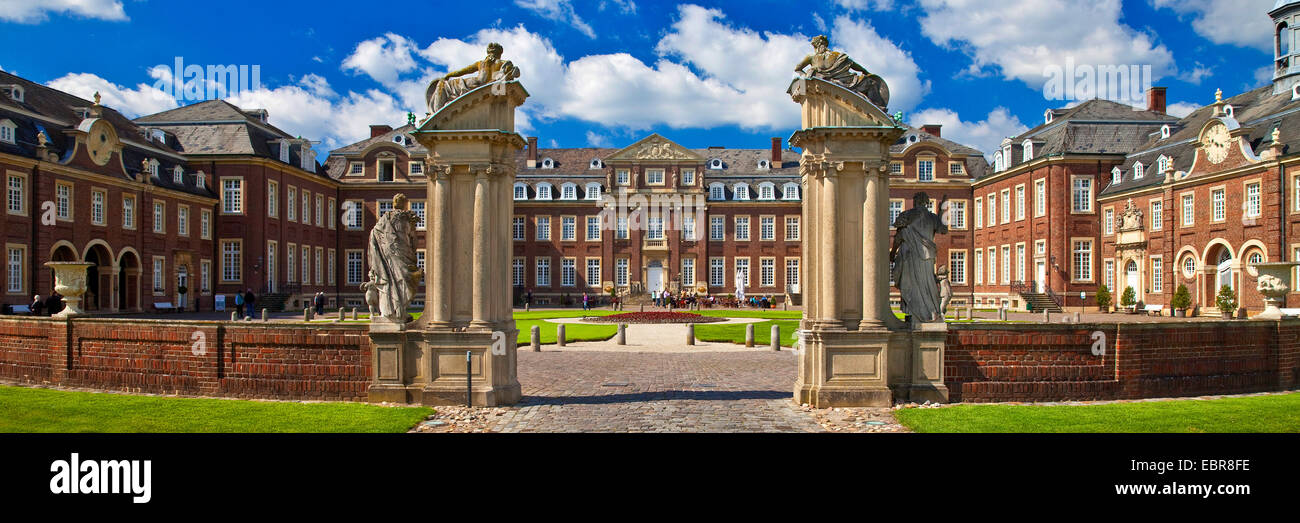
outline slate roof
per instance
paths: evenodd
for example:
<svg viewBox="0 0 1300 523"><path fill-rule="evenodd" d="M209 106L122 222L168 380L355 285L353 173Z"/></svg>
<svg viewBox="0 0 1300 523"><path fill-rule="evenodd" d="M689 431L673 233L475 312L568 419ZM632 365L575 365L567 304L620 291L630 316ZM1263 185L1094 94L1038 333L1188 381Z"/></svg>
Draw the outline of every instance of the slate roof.
<svg viewBox="0 0 1300 523"><path fill-rule="evenodd" d="M971 179L977 179L982 177L992 168L981 150L933 135L915 127L907 126L907 131L890 149L891 154L900 154L913 145L917 143L933 142L955 155L966 155L965 168Z"/></svg>
<svg viewBox="0 0 1300 523"><path fill-rule="evenodd" d="M10 119L16 126L16 144L0 143L0 152L32 158L36 156L37 132L44 133L48 140L47 147L64 161L69 159L75 141L72 137L65 135L64 131L77 128L83 120L81 111L88 111L94 105L92 101L30 81L7 72L0 71L0 85L18 85L24 89L23 103L6 96L0 96L0 119ZM186 166L183 159L174 156L186 153L182 143L170 138L162 142L150 138L144 129L112 108L100 106L101 119L112 125L122 143L122 161L130 179L138 180L144 159L148 158L159 161L160 175L151 182L156 185L208 197L216 196L210 189L197 186L197 173L185 172L181 184L173 183L172 170L176 165ZM45 118L32 117L15 110L15 108L40 115ZM170 154L160 154L159 150L163 151Z"/></svg>
<svg viewBox="0 0 1300 523"><path fill-rule="evenodd" d="M261 157L280 161L280 139L291 139L289 165L301 166L303 144L290 134L262 120L257 110L246 111L223 100L209 100L138 118L134 121L142 126L162 129L176 137L186 154L198 156L211 155L245 155ZM316 172L323 172L318 162Z"/></svg>

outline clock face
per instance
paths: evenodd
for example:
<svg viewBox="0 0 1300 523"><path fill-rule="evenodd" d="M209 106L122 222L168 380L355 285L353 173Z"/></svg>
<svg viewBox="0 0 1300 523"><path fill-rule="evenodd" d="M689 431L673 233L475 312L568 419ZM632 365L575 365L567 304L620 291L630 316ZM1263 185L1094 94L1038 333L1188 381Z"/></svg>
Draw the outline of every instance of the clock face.
<svg viewBox="0 0 1300 523"><path fill-rule="evenodd" d="M98 165L102 166L107 164L111 156L114 145L115 139L110 136L107 122L97 122L92 126L87 138L87 148L93 161Z"/></svg>
<svg viewBox="0 0 1300 523"><path fill-rule="evenodd" d="M1230 137L1225 125L1218 123L1206 131L1202 139L1203 147L1206 153L1207 159L1213 164L1218 164L1223 162L1226 158L1229 151Z"/></svg>

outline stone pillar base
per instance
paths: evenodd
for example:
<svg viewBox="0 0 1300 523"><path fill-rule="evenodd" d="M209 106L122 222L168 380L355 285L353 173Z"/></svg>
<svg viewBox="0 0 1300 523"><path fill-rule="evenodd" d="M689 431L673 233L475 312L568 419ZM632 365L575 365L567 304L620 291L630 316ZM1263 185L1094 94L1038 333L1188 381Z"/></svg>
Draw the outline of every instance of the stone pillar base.
<svg viewBox="0 0 1300 523"><path fill-rule="evenodd" d="M898 331L879 329L852 331L831 331L813 330L805 331L803 346L800 355L799 376L794 388L795 401L818 408L841 407L889 407L896 402L947 402L949 397L943 374L943 353L947 332L945 323L923 324L920 330Z"/></svg>
<svg viewBox="0 0 1300 523"><path fill-rule="evenodd" d="M407 331L404 326L392 324L373 324L370 333L374 350L373 360L375 380L369 388L369 401L429 405L465 405L468 392L474 407L499 406L517 403L521 398L521 389L517 379L516 339L518 333L511 322L508 328L496 331L451 332L447 331ZM466 352L470 354L469 378L467 383Z"/></svg>

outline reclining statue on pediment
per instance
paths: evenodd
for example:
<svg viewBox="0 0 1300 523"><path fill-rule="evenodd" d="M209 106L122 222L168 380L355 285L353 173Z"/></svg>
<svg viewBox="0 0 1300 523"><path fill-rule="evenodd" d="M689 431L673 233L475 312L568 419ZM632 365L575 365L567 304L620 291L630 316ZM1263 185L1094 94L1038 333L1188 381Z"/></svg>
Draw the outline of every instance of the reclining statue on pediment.
<svg viewBox="0 0 1300 523"><path fill-rule="evenodd" d="M452 71L430 83L426 91L426 99L433 114L453 100L481 86L500 81L509 81L519 78L520 70L507 60L502 60L503 46L494 42L487 45L487 55L484 59L459 70Z"/></svg>
<svg viewBox="0 0 1300 523"><path fill-rule="evenodd" d="M844 53L830 50L828 38L822 34L813 38L811 42L816 52L805 57L795 68L796 72L829 81L860 94L883 111L887 110L890 95L887 83L880 76L873 74Z"/></svg>

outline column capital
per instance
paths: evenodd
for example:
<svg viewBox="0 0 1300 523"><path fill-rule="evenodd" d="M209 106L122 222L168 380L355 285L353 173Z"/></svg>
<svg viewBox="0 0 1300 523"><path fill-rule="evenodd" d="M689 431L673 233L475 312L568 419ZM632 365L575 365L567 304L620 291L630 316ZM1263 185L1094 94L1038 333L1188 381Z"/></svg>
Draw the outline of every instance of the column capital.
<svg viewBox="0 0 1300 523"><path fill-rule="evenodd" d="M431 159L426 159L426 171L433 174L431 175L439 180L447 177L451 174L452 165L439 162L437 162Z"/></svg>

